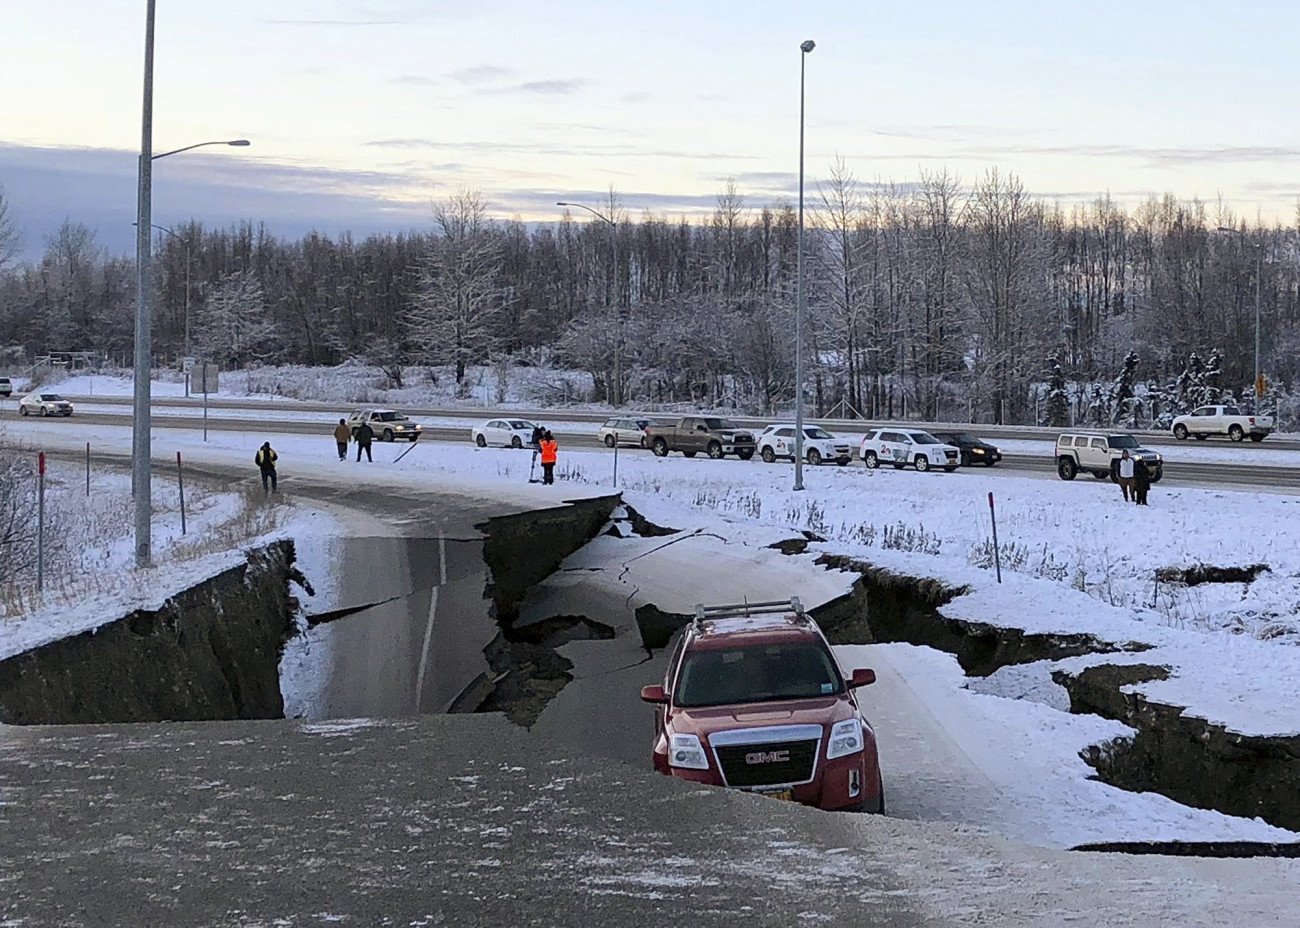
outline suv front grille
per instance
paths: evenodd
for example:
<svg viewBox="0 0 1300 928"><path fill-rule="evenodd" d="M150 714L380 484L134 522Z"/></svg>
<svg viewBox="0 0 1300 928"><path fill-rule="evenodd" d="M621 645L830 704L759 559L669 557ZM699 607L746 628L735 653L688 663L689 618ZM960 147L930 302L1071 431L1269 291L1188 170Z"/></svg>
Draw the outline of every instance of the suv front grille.
<svg viewBox="0 0 1300 928"><path fill-rule="evenodd" d="M715 752L727 785L733 787L758 787L799 784L810 781L814 774L820 739L777 741L754 744L715 746Z"/></svg>

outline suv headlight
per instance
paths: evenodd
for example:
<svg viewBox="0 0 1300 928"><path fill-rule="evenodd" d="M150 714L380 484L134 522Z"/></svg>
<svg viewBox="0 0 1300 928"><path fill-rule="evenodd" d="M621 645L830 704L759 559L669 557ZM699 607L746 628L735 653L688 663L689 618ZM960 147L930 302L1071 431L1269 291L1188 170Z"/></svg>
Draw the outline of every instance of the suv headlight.
<svg viewBox="0 0 1300 928"><path fill-rule="evenodd" d="M698 736L690 734L674 734L671 738L669 749L669 760L670 766L679 768L707 770L709 766L707 756Z"/></svg>
<svg viewBox="0 0 1300 928"><path fill-rule="evenodd" d="M852 718L836 724L832 727L827 749L827 760L852 754L862 751L864 746L864 738L861 724L858 719Z"/></svg>

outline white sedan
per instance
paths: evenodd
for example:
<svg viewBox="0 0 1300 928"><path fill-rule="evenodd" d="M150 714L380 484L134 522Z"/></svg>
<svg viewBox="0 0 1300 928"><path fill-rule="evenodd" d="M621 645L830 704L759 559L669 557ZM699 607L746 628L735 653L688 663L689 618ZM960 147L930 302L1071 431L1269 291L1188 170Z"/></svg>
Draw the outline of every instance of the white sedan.
<svg viewBox="0 0 1300 928"><path fill-rule="evenodd" d="M872 430L863 437L860 447L861 457L866 468L873 469L884 463L890 463L898 470L910 465L923 472L933 467L941 467L947 472L955 471L960 464L960 452L958 448L946 444L925 431L886 428Z"/></svg>
<svg viewBox="0 0 1300 928"><path fill-rule="evenodd" d="M521 448L531 443L533 432L538 426L532 421L520 419L492 419L472 429L473 440L478 447L493 445L506 447Z"/></svg>
<svg viewBox="0 0 1300 928"><path fill-rule="evenodd" d="M32 415L47 416L71 416L73 412L73 404L56 393L32 393L20 399L19 408L20 414L24 416Z"/></svg>
<svg viewBox="0 0 1300 928"><path fill-rule="evenodd" d="M843 466L851 461L852 449L849 441L834 436L817 426L804 426L803 452L808 463L815 466L823 462L833 462ZM757 444L759 455L765 463L772 463L779 458L794 460L797 432L793 424L777 424L768 426L759 437Z"/></svg>

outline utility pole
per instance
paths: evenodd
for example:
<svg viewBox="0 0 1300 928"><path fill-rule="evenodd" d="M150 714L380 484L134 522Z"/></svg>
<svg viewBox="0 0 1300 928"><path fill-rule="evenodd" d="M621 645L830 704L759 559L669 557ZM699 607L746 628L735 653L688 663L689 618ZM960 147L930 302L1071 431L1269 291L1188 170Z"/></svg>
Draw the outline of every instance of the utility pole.
<svg viewBox="0 0 1300 928"><path fill-rule="evenodd" d="M805 111L805 72L807 55L816 47L812 39L801 43L799 142L799 187L797 265L797 300L795 326L796 369L795 382L796 399L795 448L795 472L793 490L800 491L804 489L803 480L803 389L804 383L802 329L805 308L803 263L804 259L804 141Z"/></svg>
<svg viewBox="0 0 1300 928"><path fill-rule="evenodd" d="M141 148L138 169L137 260L137 303L135 316L132 467L132 481L134 500L135 561L137 568L151 567L151 423L150 414L151 392L151 335L152 315L150 302L152 293L151 254L152 223L151 216L153 77L154 32L156 0L147 0Z"/></svg>

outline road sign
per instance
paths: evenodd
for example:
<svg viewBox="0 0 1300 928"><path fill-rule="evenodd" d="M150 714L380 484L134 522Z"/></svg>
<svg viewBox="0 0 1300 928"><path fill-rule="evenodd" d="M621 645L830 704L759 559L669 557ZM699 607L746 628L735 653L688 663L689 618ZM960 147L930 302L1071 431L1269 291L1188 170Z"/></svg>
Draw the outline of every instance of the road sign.
<svg viewBox="0 0 1300 928"><path fill-rule="evenodd" d="M197 359L193 357L183 357L181 363L181 369L183 373L191 373L196 363Z"/></svg>

